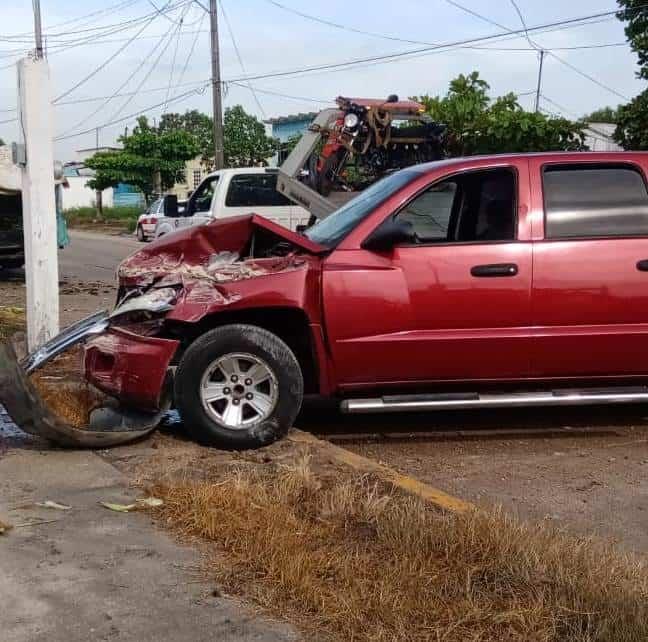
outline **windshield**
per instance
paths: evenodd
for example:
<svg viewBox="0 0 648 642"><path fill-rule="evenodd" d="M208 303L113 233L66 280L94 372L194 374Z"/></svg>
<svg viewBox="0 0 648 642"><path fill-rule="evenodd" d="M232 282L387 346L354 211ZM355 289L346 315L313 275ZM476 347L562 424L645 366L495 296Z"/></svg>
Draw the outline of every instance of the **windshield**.
<svg viewBox="0 0 648 642"><path fill-rule="evenodd" d="M405 169L387 176L368 188L353 199L324 219L320 221L304 233L306 237L313 241L330 248L335 246L375 209L397 191L421 175L421 172L414 169Z"/></svg>

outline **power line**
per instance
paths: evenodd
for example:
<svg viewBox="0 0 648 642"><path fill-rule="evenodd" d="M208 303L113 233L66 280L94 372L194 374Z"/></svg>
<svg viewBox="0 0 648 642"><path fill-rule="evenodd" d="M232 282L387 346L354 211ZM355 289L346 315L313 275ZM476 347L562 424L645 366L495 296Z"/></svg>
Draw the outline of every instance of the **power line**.
<svg viewBox="0 0 648 642"><path fill-rule="evenodd" d="M126 101L111 115L110 119L117 118L132 101L142 88L158 65L162 57L168 48L174 36L173 32L172 34L152 64L148 71L141 80L137 86L134 93L128 97ZM179 27L176 25L176 32Z"/></svg>
<svg viewBox="0 0 648 642"><path fill-rule="evenodd" d="M132 37L121 47L85 77L70 88L55 98L53 102L55 103L72 93L79 87L95 76L116 58L137 39L137 38L160 14L160 12L155 12L136 34ZM167 9L171 3L171 0L165 5L164 9Z"/></svg>
<svg viewBox="0 0 648 642"><path fill-rule="evenodd" d="M169 76L169 80L166 94L165 99L168 99L171 90L177 57L178 48L180 39L179 35L182 29L183 23L184 18L187 13L189 9L192 5L187 5L180 18L177 24L177 27L174 36L175 40L175 44L171 68Z"/></svg>
<svg viewBox="0 0 648 642"><path fill-rule="evenodd" d="M243 74L247 74L245 66L235 38L233 30L223 3L221 0L220 4L220 8L226 23L227 28L240 66ZM266 114L254 89L248 82L247 85L252 94L257 105L263 117L266 118Z"/></svg>
<svg viewBox="0 0 648 642"><path fill-rule="evenodd" d="M537 50L542 50L576 73L596 84L598 86L628 101L630 99L611 87L603 83L594 77L556 55L551 48L547 48L541 47L530 38L528 29L523 15L516 1L517 0L509 0L517 13L524 30L524 34L529 44ZM512 33L514 32L510 28L495 22L486 17L463 6L453 0L447 0L445 1L491 24L494 24ZM645 7L645 5L631 9L632 10L638 10ZM623 12L623 10L619 12L612 12L615 16Z"/></svg>
<svg viewBox="0 0 648 642"><path fill-rule="evenodd" d="M269 3L282 10L299 16L305 19L338 29L364 35L410 44L415 44L434 45L435 43L416 41L418 40L410 40L394 36L373 32L363 30L344 24L337 23L314 15L308 14L283 4L275 0L265 0Z"/></svg>
<svg viewBox="0 0 648 642"><path fill-rule="evenodd" d="M104 100L103 104L99 105L96 109L78 123L64 131L61 135L64 135L81 127L103 109L114 99L119 96L121 91L127 86L132 79L141 69L155 52L176 26L176 22L173 20L171 25L165 34L159 38L157 42L147 55L143 57L139 64L131 73L123 83L108 97Z"/></svg>
<svg viewBox="0 0 648 642"><path fill-rule="evenodd" d="M65 140L77 137L94 132L98 129L103 129L127 121L145 114L150 111L163 106L166 104L171 104L187 97L192 94L202 94L209 83L204 83L200 88L191 90L170 98L166 101L161 102L125 116L118 119L106 122L97 127L93 127L80 132L55 138L55 141Z"/></svg>
<svg viewBox="0 0 648 642"><path fill-rule="evenodd" d="M510 2L516 12L523 27L525 31L525 36L527 40L531 47L537 49L541 49L536 43L532 41L528 33L527 25L524 17L516 1L517 0L510 0Z"/></svg>
<svg viewBox="0 0 648 642"><path fill-rule="evenodd" d="M97 11L96 11L51 25L50 28L56 28L67 25L77 23L83 23L88 19L100 15L111 14L138 3L142 0L123 0L116 4ZM22 33L10 35L0 36L0 39L7 38L29 38L31 42L31 32L22 32ZM48 35L46 31L44 35Z"/></svg>
<svg viewBox="0 0 648 642"><path fill-rule="evenodd" d="M583 77L589 80L598 86L619 97L627 101L631 100L629 97L609 86L603 83L594 77L583 71L557 55L551 51L547 53L562 64Z"/></svg>
<svg viewBox="0 0 648 642"><path fill-rule="evenodd" d="M200 28L207 14L203 12L199 23L199 29L195 33L194 39L191 46L183 67L179 77L178 83L176 83L176 88L181 85L183 79L189 64L194 52L198 39L200 33L209 33L209 31L201 31Z"/></svg>
<svg viewBox="0 0 648 642"><path fill-rule="evenodd" d="M289 71L283 71L271 72L230 79L229 82L233 81L242 82L248 80L252 80L301 75L309 72L345 68L364 63L376 63L412 57L419 55L427 55L440 50L447 50L477 43L486 42L498 39L507 34L496 33L485 36L466 39L399 52L349 60L337 63L331 63L306 67ZM562 26L578 23L595 18L612 15L618 12L608 11L575 18L565 19L531 27L525 30L524 28L509 30L507 35L517 35L524 34L526 30L530 33L539 31L553 27Z"/></svg>
<svg viewBox="0 0 648 642"><path fill-rule="evenodd" d="M320 104L328 104L333 102L331 99L317 99L310 97L297 96L263 89L254 86L254 91L258 93L304 102L310 102ZM250 89L250 85L237 82L231 82L227 83L233 85L246 89Z"/></svg>
<svg viewBox="0 0 648 642"><path fill-rule="evenodd" d="M508 31L507 27L467 7L453 0L444 0L450 5L459 9L464 12L492 25L497 27Z"/></svg>

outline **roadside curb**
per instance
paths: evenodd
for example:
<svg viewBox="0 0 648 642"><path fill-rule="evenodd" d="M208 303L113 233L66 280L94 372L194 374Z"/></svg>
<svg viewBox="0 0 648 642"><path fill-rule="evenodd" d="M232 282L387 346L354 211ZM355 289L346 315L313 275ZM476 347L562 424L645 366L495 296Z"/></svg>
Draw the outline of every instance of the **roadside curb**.
<svg viewBox="0 0 648 642"><path fill-rule="evenodd" d="M404 475L389 467L323 440L319 439L313 435L294 428L287 438L292 442L311 445L338 462L346 465L358 471L376 475L379 479L410 494L418 496L426 502L444 510L459 513L464 513L477 508L474 504L455 497L409 476Z"/></svg>

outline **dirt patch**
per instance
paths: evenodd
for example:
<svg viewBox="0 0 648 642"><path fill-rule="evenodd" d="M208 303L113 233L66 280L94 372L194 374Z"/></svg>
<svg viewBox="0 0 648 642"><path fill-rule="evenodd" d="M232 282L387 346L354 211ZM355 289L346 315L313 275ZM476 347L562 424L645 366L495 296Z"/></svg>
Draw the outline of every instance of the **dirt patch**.
<svg viewBox="0 0 648 642"><path fill-rule="evenodd" d="M83 282L72 279L65 279L60 282L60 295L59 300L61 327L64 327L75 321L101 309L111 309L115 302L117 289L115 286L100 282ZM0 292L2 296L2 300L4 308L25 308L26 302L26 291L22 276L20 275L10 280L2 280L0 275Z"/></svg>
<svg viewBox="0 0 648 642"><path fill-rule="evenodd" d="M481 411L473 415L410 417L379 417L363 420L365 424L373 423L374 435L337 435L333 438L336 443L366 457L380 461L400 471L481 506L503 505L508 512L524 519L549 522L579 535L607 538L626 549L642 553L648 552L648 514L645 503L648 486L648 425L641 408L591 408L560 412L538 409L532 413Z"/></svg>

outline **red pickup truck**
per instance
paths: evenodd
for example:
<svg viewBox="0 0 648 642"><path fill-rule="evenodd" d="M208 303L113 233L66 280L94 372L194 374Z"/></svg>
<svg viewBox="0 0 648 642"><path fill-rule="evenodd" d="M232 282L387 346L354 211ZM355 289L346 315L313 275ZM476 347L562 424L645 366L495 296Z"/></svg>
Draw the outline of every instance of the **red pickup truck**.
<svg viewBox="0 0 648 642"><path fill-rule="evenodd" d="M254 215L223 220L166 237L128 258L119 268L120 300L106 331L86 342L86 377L100 389L141 410L155 410L169 398L177 406L190 432L203 442L234 448L259 447L284 435L296 417L305 394L339 399L342 410L351 413L488 407L648 402L648 153L547 153L465 158L430 163L392 173L301 235Z"/></svg>

